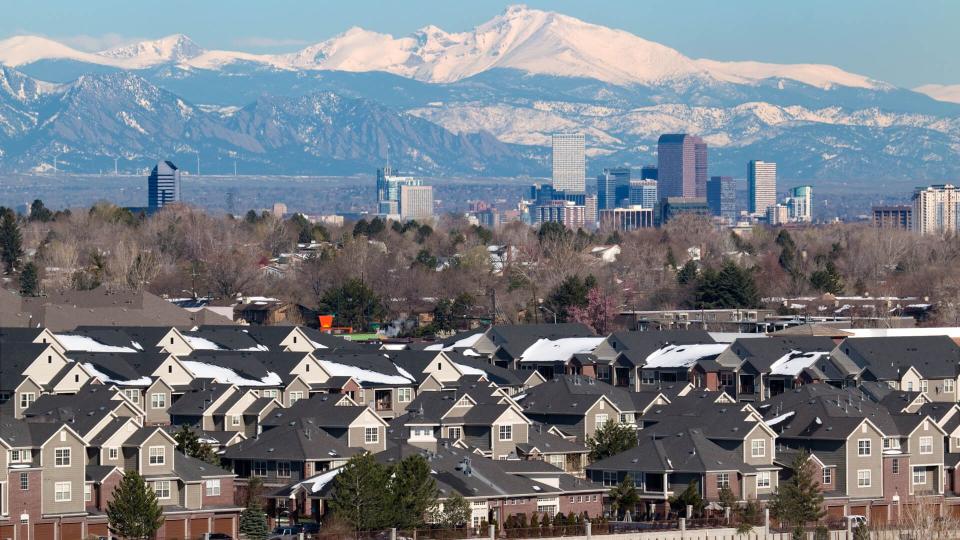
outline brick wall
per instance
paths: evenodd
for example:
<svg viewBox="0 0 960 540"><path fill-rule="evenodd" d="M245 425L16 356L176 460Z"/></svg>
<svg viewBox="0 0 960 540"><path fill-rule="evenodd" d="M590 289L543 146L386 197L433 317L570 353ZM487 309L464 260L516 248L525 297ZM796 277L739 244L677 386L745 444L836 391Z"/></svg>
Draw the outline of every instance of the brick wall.
<svg viewBox="0 0 960 540"><path fill-rule="evenodd" d="M221 506L236 504L235 495L235 486L233 478L220 478L220 496L210 496L206 495L206 483L203 484L203 508L207 508L214 505Z"/></svg>
<svg viewBox="0 0 960 540"><path fill-rule="evenodd" d="M581 514L585 511L592 517L597 517L602 515L603 511L603 491L591 494L566 495L560 497L560 512L568 515L572 512L577 515Z"/></svg>
<svg viewBox="0 0 960 540"><path fill-rule="evenodd" d="M11 520L18 520L22 514L28 514L30 518L30 523L35 523L41 519L42 493L41 470L24 471L13 469L8 477L8 507ZM21 490L20 474L25 472L28 476L29 490ZM84 497L82 491L78 494L72 494L72 496Z"/></svg>
<svg viewBox="0 0 960 540"><path fill-rule="evenodd" d="M883 490L884 499L890 501L895 494L899 494L902 501L910 496L910 490L912 478L909 457L901 455L899 456L884 456L882 473L883 475ZM899 461L899 474L893 474L892 465L895 459Z"/></svg>
<svg viewBox="0 0 960 540"><path fill-rule="evenodd" d="M717 483L718 473L707 473L706 476L704 490L704 499L707 501L719 501L719 489ZM737 498L742 498L742 493L741 484L742 480L739 473L731 471L728 474L730 489Z"/></svg>

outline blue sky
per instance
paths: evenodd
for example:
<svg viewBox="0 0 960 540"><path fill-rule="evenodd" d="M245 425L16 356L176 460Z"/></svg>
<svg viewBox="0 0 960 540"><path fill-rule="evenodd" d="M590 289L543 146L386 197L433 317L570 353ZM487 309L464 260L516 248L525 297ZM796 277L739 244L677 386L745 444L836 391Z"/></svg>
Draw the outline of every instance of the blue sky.
<svg viewBox="0 0 960 540"><path fill-rule="evenodd" d="M960 34L960 1L948 0L640 0L546 1L528 0L528 6L562 12L595 23L620 28L680 50L688 56L727 60L827 63L906 87L927 83L960 84ZM266 52L291 51L324 39L355 26L402 35L430 23L450 31L463 31L491 18L513 2L489 0L353 0L349 1L235 0L165 0L157 2L122 0L4 0L0 18L0 37L26 33L44 35L90 51L140 38L155 38L174 33L188 34L202 47Z"/></svg>

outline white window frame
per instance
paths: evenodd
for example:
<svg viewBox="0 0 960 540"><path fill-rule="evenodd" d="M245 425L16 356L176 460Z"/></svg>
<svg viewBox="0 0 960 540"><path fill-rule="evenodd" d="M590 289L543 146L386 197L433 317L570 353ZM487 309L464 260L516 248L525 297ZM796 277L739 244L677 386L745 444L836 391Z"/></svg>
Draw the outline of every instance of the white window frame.
<svg viewBox="0 0 960 540"><path fill-rule="evenodd" d="M872 454L872 443L871 439L858 439L857 446L858 457L870 457Z"/></svg>
<svg viewBox="0 0 960 540"><path fill-rule="evenodd" d="M925 393L928 392L929 387L929 383L928 380L924 379L922 380L921 381L921 391Z"/></svg>
<svg viewBox="0 0 960 540"><path fill-rule="evenodd" d="M955 391L955 381L952 379L945 379L944 382L943 388L944 392L951 392L951 393Z"/></svg>
<svg viewBox="0 0 960 540"><path fill-rule="evenodd" d="M71 448L67 447L58 447L60 448L55 448L54 453L55 458L54 465L55 467L60 468L70 467L72 460L72 455Z"/></svg>
<svg viewBox="0 0 960 540"><path fill-rule="evenodd" d="M459 427L447 427L448 439L459 440L462 438L462 429ZM456 434L456 436L453 435Z"/></svg>
<svg viewBox="0 0 960 540"><path fill-rule="evenodd" d="M919 453L924 455L928 455L933 454L933 436L921 436L918 443L919 449Z"/></svg>
<svg viewBox="0 0 960 540"><path fill-rule="evenodd" d="M303 399L303 391L291 391L289 394L289 403L291 407L297 402Z"/></svg>
<svg viewBox="0 0 960 540"><path fill-rule="evenodd" d="M288 461L276 461L276 474L278 478L290 478L292 473L291 463Z"/></svg>
<svg viewBox="0 0 960 540"><path fill-rule="evenodd" d="M148 449L148 464L151 466L161 466L165 465L165 447L161 446L150 446Z"/></svg>
<svg viewBox="0 0 960 540"><path fill-rule="evenodd" d="M167 500L171 498L171 485L169 480L157 480L153 482L152 488L158 500Z"/></svg>
<svg viewBox="0 0 960 540"><path fill-rule="evenodd" d="M209 497L216 496L220 496L221 492L221 483L220 479L209 479L205 481L205 495Z"/></svg>
<svg viewBox="0 0 960 540"><path fill-rule="evenodd" d="M84 502L92 502L92 485L88 484L84 484Z"/></svg>
<svg viewBox="0 0 960 540"><path fill-rule="evenodd" d="M412 388L398 388L397 391L398 398L398 402L402 403L406 403L412 401Z"/></svg>
<svg viewBox="0 0 960 540"><path fill-rule="evenodd" d="M108 450L108 459L112 460L116 460L119 459L119 449L116 447L110 447L106 450Z"/></svg>
<svg viewBox="0 0 960 540"><path fill-rule="evenodd" d="M833 481L833 472L832 468L828 467L823 467L822 473L821 484L828 484L832 485Z"/></svg>
<svg viewBox="0 0 960 540"><path fill-rule="evenodd" d="M234 427L238 427L242 425L242 419L240 415L232 415L231 418L231 426Z"/></svg>
<svg viewBox="0 0 960 540"><path fill-rule="evenodd" d="M602 471L602 484L606 487L611 487L617 485L617 472L613 471Z"/></svg>
<svg viewBox="0 0 960 540"><path fill-rule="evenodd" d="M769 471L758 471L756 478L756 485L757 489L767 489L771 487L771 475Z"/></svg>
<svg viewBox="0 0 960 540"><path fill-rule="evenodd" d="M595 427L599 428L600 427L606 424L609 419L609 415L605 413L595 414Z"/></svg>
<svg viewBox="0 0 960 540"><path fill-rule="evenodd" d="M20 394L20 398L19 400L21 409L27 409L35 402L36 398L36 394L33 392L24 392Z"/></svg>
<svg viewBox="0 0 960 540"><path fill-rule="evenodd" d="M139 406L140 400L140 394L139 390L135 389L128 389L123 390L125 397L126 397L135 404Z"/></svg>
<svg viewBox="0 0 960 540"><path fill-rule="evenodd" d="M927 472L925 468L919 467L914 467L912 473L912 485L925 485L927 482Z"/></svg>
<svg viewBox="0 0 960 540"><path fill-rule="evenodd" d="M498 425L498 441L512 441L512 430L513 426L509 424Z"/></svg>
<svg viewBox="0 0 960 540"><path fill-rule="evenodd" d="M72 484L68 481L61 481L59 482L55 482L54 489L54 502L70 502L72 499Z"/></svg>
<svg viewBox="0 0 960 540"><path fill-rule="evenodd" d="M29 474L25 472L21 472L19 476L19 486L21 491L28 491L30 488L30 483Z"/></svg>
<svg viewBox="0 0 960 540"><path fill-rule="evenodd" d="M166 393L151 393L151 409L166 409Z"/></svg>
<svg viewBox="0 0 960 540"><path fill-rule="evenodd" d="M364 427L364 444L379 444L379 429L375 427Z"/></svg>
<svg viewBox="0 0 960 540"><path fill-rule="evenodd" d="M251 475L259 477L266 477L268 473L267 461L261 460L254 460L251 467ZM262 465L262 467L258 467L258 465Z"/></svg>
<svg viewBox="0 0 960 540"><path fill-rule="evenodd" d="M751 439L751 457L756 458L761 458L766 457L766 439Z"/></svg>
<svg viewBox="0 0 960 540"><path fill-rule="evenodd" d="M719 472L721 473L717 473L716 482L717 480L717 490L722 489L725 487L730 488L730 482L729 473L723 472Z"/></svg>
<svg viewBox="0 0 960 540"><path fill-rule="evenodd" d="M274 398L278 397L278 391L275 389L267 389L263 390L263 397L270 398Z"/></svg>
<svg viewBox="0 0 960 540"><path fill-rule="evenodd" d="M872 471L869 469L861 469L857 471L857 488L868 488L872 486Z"/></svg>

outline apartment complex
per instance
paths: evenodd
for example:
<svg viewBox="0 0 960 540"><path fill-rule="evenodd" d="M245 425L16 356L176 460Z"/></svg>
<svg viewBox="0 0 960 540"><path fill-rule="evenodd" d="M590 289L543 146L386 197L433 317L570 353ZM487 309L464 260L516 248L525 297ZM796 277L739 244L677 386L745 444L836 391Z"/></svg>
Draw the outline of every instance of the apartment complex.
<svg viewBox="0 0 960 540"><path fill-rule="evenodd" d="M957 232L959 224L958 219L958 208L960 208L960 190L950 184L945 184L918 188L915 192L913 198L912 218L913 230L921 234L940 234Z"/></svg>

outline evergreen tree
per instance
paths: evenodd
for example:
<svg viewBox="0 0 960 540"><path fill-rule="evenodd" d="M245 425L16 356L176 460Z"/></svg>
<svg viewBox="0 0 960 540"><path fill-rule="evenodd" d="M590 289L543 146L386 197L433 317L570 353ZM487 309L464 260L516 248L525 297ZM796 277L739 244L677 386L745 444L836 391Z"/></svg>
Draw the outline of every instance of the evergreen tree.
<svg viewBox="0 0 960 540"><path fill-rule="evenodd" d="M823 269L815 271L811 274L810 281L812 286L819 291L837 295L842 294L844 290L844 285L842 277L837 270L836 266L833 261L827 261Z"/></svg>
<svg viewBox="0 0 960 540"><path fill-rule="evenodd" d="M623 452L637 446L637 434L635 428L628 425L615 422L609 418L604 424L596 429L594 435L587 438L586 443L590 451L588 457L592 463Z"/></svg>
<svg viewBox="0 0 960 540"><path fill-rule="evenodd" d="M252 477L248 483L247 496L247 501L244 509L240 515L239 526L239 531L242 537L251 540L265 540L269 533L267 516L262 507L261 493L263 489L263 483L261 479L257 477Z"/></svg>
<svg viewBox="0 0 960 540"><path fill-rule="evenodd" d="M692 260L688 260L677 273L677 281L679 285L686 285L694 282L697 276L698 270L696 262Z"/></svg>
<svg viewBox="0 0 960 540"><path fill-rule="evenodd" d="M127 471L114 491L112 500L108 503L107 514L110 531L115 535L126 539L137 540L153 538L163 523L164 519L161 508L153 491L136 471Z"/></svg>
<svg viewBox="0 0 960 540"><path fill-rule="evenodd" d="M53 219L53 214L44 204L41 199L35 199L31 205L29 220L31 221L48 222Z"/></svg>
<svg viewBox="0 0 960 540"><path fill-rule="evenodd" d="M394 515L392 522L395 527L406 529L414 529L423 525L429 512L433 511L436 506L439 492L428 463L421 455L410 455L402 460L393 468L389 486L389 490L391 498L390 507Z"/></svg>
<svg viewBox="0 0 960 540"><path fill-rule="evenodd" d="M693 307L697 309L750 308L759 306L759 294L751 272L728 260L724 262L719 272L711 269L703 270L694 293Z"/></svg>
<svg viewBox="0 0 960 540"><path fill-rule="evenodd" d="M672 248L672 246L668 246L667 250L666 259L666 265L670 268L677 269L677 260Z"/></svg>
<svg viewBox="0 0 960 540"><path fill-rule="evenodd" d="M9 274L13 272L18 262L23 255L22 242L22 237L17 220L17 216L11 209L0 207L0 241L0 259L3 263L5 272Z"/></svg>
<svg viewBox="0 0 960 540"><path fill-rule="evenodd" d="M698 482L695 480L691 480L685 489L681 492L671 497L669 502L673 510L685 514L687 506L692 506L695 513L701 513L705 505L701 495Z"/></svg>
<svg viewBox="0 0 960 540"><path fill-rule="evenodd" d="M461 495L455 492L443 502L442 510L436 512L434 520L443 528L459 528L469 523L472 510L469 502Z"/></svg>
<svg viewBox="0 0 960 540"><path fill-rule="evenodd" d="M174 433L174 437L177 442L177 449L184 454L211 464L219 465L219 457L211 446L205 443L201 442L197 434L188 425L183 425L178 431Z"/></svg>
<svg viewBox="0 0 960 540"><path fill-rule="evenodd" d="M823 498L813 465L809 459L809 455L805 450L801 450L794 459L792 463L793 476L788 480L778 485L769 504L771 514L782 522L802 526L806 523L819 521L824 513L822 508Z"/></svg>
<svg viewBox="0 0 960 540"><path fill-rule="evenodd" d="M353 278L344 282L339 286L328 289L321 298L320 307L321 311L334 313L339 325L350 326L356 329L364 329L369 327L370 323L381 320L386 314L386 310L379 296L359 279Z"/></svg>
<svg viewBox="0 0 960 540"><path fill-rule="evenodd" d="M38 269L35 263L30 262L23 266L20 276L20 294L25 297L30 296L39 296L39 282Z"/></svg>
<svg viewBox="0 0 960 540"><path fill-rule="evenodd" d="M583 278L577 275L571 275L553 289L549 294L545 303L550 310L557 314L558 322L565 322L572 320L570 310L573 307L585 308L589 303L588 292L596 286L596 279L591 274Z"/></svg>
<svg viewBox="0 0 960 540"><path fill-rule="evenodd" d="M559 222L548 221L543 223L540 227L537 233L539 243L542 244L550 242L558 242L569 238L572 234L572 232Z"/></svg>
<svg viewBox="0 0 960 540"><path fill-rule="evenodd" d="M333 495L329 503L334 514L358 531L382 528L389 525L392 514L389 507L390 495L386 488L389 481L388 470L369 454L363 454L351 458L342 468L335 478Z"/></svg>
<svg viewBox="0 0 960 540"><path fill-rule="evenodd" d="M631 510L640 502L640 497L635 486L634 480L632 476L628 474L619 485L612 487L608 494L614 517L622 516L626 511Z"/></svg>
<svg viewBox="0 0 960 540"><path fill-rule="evenodd" d="M737 497L730 488L729 486L725 485L719 490L718 497L718 501L723 508L736 508L738 501Z"/></svg>

